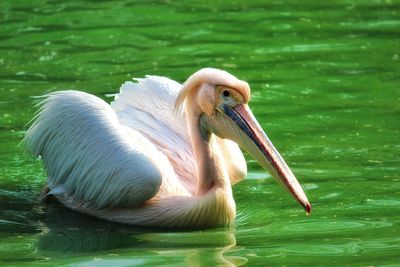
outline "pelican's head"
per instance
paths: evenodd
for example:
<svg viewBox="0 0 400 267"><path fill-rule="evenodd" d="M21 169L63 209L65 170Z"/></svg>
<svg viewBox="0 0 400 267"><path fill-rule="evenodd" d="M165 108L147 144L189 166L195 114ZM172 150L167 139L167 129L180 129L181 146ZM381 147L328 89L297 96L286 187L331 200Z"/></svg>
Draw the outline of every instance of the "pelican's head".
<svg viewBox="0 0 400 267"><path fill-rule="evenodd" d="M248 83L238 79L232 75L224 71L211 68L206 68L198 71L188 78L183 87L176 101L176 107L186 105L186 113L190 112L195 116L199 116L201 126L210 133L214 133L221 138L229 139L237 143L241 148L246 150L254 159L286 188L291 194L306 210L307 214L311 212L311 206L302 188L294 175L262 129L252 113L248 105L250 98L250 89Z"/></svg>

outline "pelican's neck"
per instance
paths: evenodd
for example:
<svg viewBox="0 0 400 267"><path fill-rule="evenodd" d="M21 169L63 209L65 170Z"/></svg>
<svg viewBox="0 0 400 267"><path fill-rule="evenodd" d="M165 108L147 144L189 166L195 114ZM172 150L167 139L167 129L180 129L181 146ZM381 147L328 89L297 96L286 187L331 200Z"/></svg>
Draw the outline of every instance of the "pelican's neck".
<svg viewBox="0 0 400 267"><path fill-rule="evenodd" d="M190 138L196 162L197 180L196 196L200 196L206 193L213 188L225 188L231 191L228 173L225 164L223 156L213 134L208 131L200 122L201 112L186 111L186 116Z"/></svg>

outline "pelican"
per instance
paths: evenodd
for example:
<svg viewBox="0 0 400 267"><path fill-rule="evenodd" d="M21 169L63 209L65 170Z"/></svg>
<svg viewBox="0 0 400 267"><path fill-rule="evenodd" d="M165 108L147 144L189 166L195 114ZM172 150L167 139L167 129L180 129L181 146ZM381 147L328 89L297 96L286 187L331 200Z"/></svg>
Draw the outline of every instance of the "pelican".
<svg viewBox="0 0 400 267"><path fill-rule="evenodd" d="M98 97L79 91L61 91L48 94L40 104L38 112L24 138L25 146L30 153L41 158L48 175L43 198L53 197L72 210L110 221L140 226L170 228L204 228L224 226L234 223L236 211L232 190L232 185L244 179L247 173L247 166L239 146L250 154L266 170L281 183L309 214L311 206L302 188L294 175L262 129L249 108L250 90L248 83L239 79L225 71L212 68L203 68L191 75L182 85L165 77L149 76L124 83L110 105Z"/></svg>

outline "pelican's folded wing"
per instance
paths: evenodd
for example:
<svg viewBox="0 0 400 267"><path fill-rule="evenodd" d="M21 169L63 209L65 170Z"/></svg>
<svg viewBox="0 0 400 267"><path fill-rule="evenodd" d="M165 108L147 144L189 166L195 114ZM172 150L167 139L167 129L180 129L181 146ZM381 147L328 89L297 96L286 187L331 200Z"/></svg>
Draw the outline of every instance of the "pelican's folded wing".
<svg viewBox="0 0 400 267"><path fill-rule="evenodd" d="M154 145L141 134L120 124L114 111L109 105L99 98L86 93L74 91L63 91L49 94L41 104L39 112L27 133L24 140L27 149L34 154L41 157L48 175L48 185L51 194L62 198L62 194L66 194L70 198L89 207L97 209L108 207L117 207L140 204L156 195L162 182L162 178L164 170L160 170L159 165L154 162L155 158L161 159L166 157L160 153Z"/></svg>

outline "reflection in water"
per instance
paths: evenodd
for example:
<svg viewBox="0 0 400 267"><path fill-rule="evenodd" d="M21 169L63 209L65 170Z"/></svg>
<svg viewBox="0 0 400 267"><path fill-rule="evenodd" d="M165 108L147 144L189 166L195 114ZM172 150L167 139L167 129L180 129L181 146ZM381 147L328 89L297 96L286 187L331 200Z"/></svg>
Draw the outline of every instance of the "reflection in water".
<svg viewBox="0 0 400 267"><path fill-rule="evenodd" d="M45 207L42 222L44 224L42 233L37 244L38 249L45 254L55 255L58 253L63 254L68 253L107 250L115 248L122 248L128 246L126 243L126 234L123 228L119 232L115 225L73 212L57 204L52 204Z"/></svg>
<svg viewBox="0 0 400 267"><path fill-rule="evenodd" d="M57 204L52 204L45 207L42 221L43 225L43 230L37 241L37 249L39 254L45 257L54 257L65 256L90 252L105 251L115 256L114 251L118 253L119 259L105 260L109 263L122 260L120 256L126 252L126 257L131 260L130 265L135 264L136 261L145 259L144 263L152 263L145 261L149 255L154 261L154 254L158 254L159 258L172 256L181 258L180 261L190 266L214 265L235 266L241 266L247 262L247 258L226 255L236 246L235 232L233 227L202 231L174 232L165 232L157 229L141 228L106 222L71 211Z"/></svg>

